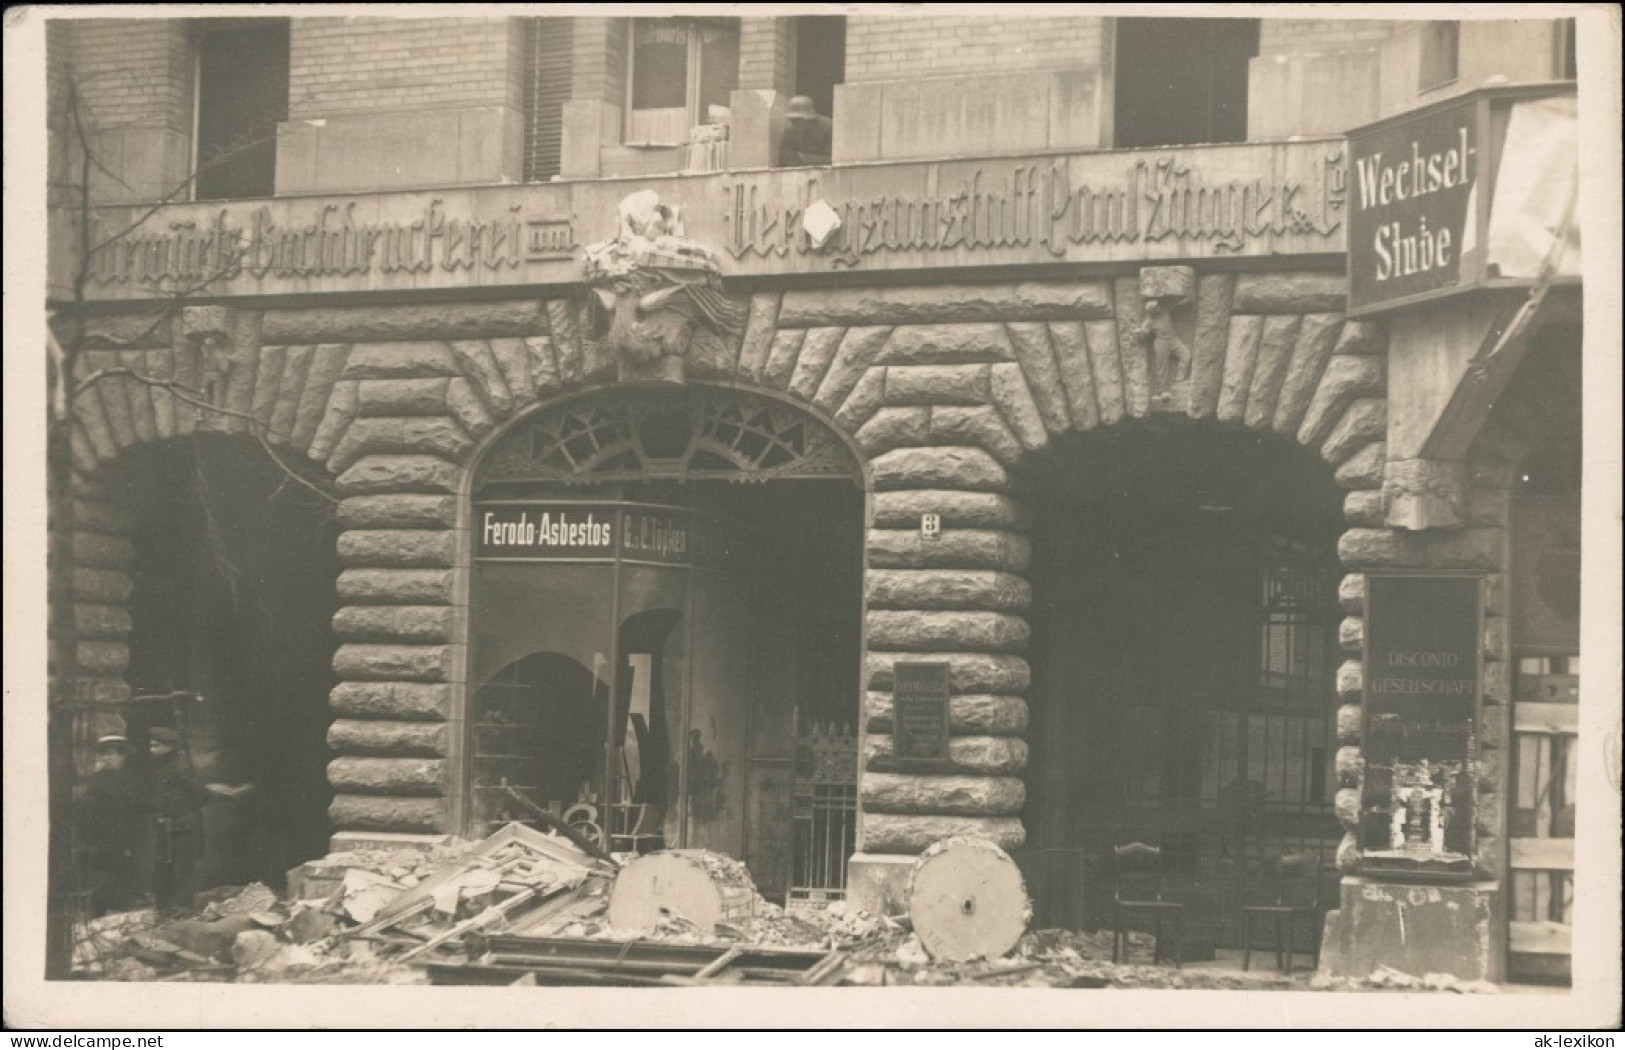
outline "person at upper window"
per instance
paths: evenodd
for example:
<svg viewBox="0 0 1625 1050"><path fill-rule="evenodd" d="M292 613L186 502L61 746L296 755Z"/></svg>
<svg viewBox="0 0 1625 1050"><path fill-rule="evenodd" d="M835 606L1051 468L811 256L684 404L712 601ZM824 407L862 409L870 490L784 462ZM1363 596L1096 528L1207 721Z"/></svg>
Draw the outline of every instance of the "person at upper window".
<svg viewBox="0 0 1625 1050"><path fill-rule="evenodd" d="M803 95L792 97L787 106L785 126L780 143L780 165L787 167L829 164L831 160L832 122L830 118L817 114L811 97Z"/></svg>

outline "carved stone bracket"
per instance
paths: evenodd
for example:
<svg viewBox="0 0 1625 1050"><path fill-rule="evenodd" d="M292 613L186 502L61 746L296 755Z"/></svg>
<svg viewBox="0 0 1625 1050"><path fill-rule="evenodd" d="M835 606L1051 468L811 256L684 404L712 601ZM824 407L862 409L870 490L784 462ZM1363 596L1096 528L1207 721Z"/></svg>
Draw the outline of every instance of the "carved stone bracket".
<svg viewBox="0 0 1625 1050"><path fill-rule="evenodd" d="M604 343L617 362L619 379L683 382L690 349L699 339L733 341L742 334L747 306L723 290L717 258L704 246L686 237L680 210L661 204L655 191L644 191L627 196L620 204L618 236L589 246L585 252L585 278L592 291L590 337Z"/></svg>
<svg viewBox="0 0 1625 1050"><path fill-rule="evenodd" d="M1387 525L1417 531L1433 528L1456 528L1466 524L1467 470L1462 462L1419 458L1390 462L1385 465L1383 488Z"/></svg>
<svg viewBox="0 0 1625 1050"><path fill-rule="evenodd" d="M259 342L259 314L217 305L182 307L174 325L175 351L175 380L182 386L199 393L208 404L220 408L230 407L232 389L242 381L252 383L252 369ZM210 421L200 415L200 425Z"/></svg>
<svg viewBox="0 0 1625 1050"><path fill-rule="evenodd" d="M1194 268L1187 266L1153 266L1140 269L1140 293L1144 301L1143 319L1136 335L1139 344L1147 354L1147 374L1150 378L1151 396L1150 408L1154 411L1184 411L1188 399L1191 364L1191 345L1194 340L1196 278Z"/></svg>

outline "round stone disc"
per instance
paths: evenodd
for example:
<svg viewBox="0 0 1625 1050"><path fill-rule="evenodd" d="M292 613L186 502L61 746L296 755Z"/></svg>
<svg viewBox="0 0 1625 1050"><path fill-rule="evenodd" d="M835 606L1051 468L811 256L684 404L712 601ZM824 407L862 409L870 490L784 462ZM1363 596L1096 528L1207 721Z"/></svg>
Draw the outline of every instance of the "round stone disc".
<svg viewBox="0 0 1625 1050"><path fill-rule="evenodd" d="M915 933L933 958L958 962L980 958L995 959L1007 954L1023 936L1031 917L1031 905L1018 866L1002 849L987 840L957 836L934 844L916 862L910 882L909 912Z"/></svg>

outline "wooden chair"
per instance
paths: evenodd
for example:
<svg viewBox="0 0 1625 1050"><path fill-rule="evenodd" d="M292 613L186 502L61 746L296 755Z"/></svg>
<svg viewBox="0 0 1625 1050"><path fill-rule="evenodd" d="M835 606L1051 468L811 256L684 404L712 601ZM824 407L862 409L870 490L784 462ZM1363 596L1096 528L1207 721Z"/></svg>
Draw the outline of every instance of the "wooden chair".
<svg viewBox="0 0 1625 1050"><path fill-rule="evenodd" d="M1311 968L1318 967L1321 931L1320 899L1321 859L1317 852L1282 855L1275 862L1275 883L1272 903L1242 907L1242 932L1244 951L1244 970L1250 969L1254 921L1265 921L1273 925L1273 941L1277 968L1291 973L1296 923L1300 917L1308 916L1311 933Z"/></svg>
<svg viewBox="0 0 1625 1050"><path fill-rule="evenodd" d="M1163 932L1165 920L1172 925L1172 946L1176 967L1182 968L1183 960L1182 930L1184 905L1178 902L1164 900L1162 848L1137 842L1114 847L1114 902L1113 963L1126 956L1129 925L1136 916L1150 917L1154 922L1153 963L1165 957Z"/></svg>

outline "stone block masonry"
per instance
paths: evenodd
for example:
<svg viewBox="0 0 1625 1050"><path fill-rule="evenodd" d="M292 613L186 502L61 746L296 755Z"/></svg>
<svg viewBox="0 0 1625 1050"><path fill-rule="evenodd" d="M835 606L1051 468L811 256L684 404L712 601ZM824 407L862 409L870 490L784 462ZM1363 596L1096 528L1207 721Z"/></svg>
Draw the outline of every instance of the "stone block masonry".
<svg viewBox="0 0 1625 1050"><path fill-rule="evenodd" d="M801 404L851 439L864 455L872 498L866 540L865 738L860 786L862 850L879 854L916 852L946 834L976 833L1013 848L1024 841L1029 622L1030 513L1023 499L1037 453L1091 431L1165 413L1296 441L1321 457L1349 492L1342 554L1352 570L1407 563L1482 565L1492 538L1468 528L1423 549L1382 525L1385 338L1376 326L1346 322L1329 304L1341 296L1342 277L1316 272L1213 274L1193 271L1185 282L1193 291L1189 383L1163 391L1145 353L1141 275L1087 280L752 292L742 338L704 359L703 381L761 391ZM174 376L202 376L191 332L208 324L237 338L235 364L219 392L272 442L308 457L332 473L340 493L335 668L331 818L340 830L418 832L456 830L467 653L467 539L459 527L466 473L478 449L507 422L545 403L613 381L614 362L589 340L575 299L279 309L259 315L200 313L176 330L175 345L86 359L89 367L141 365ZM113 510L87 496L80 524L82 658L85 689L115 690L128 659L127 553ZM161 389L125 380L82 400L72 448L88 475L132 445L217 425ZM897 660L940 660L950 665L950 745L943 769L922 775L891 762L891 672ZM1342 674L1339 786L1352 791L1360 772L1357 670ZM921 538L920 515L939 515L940 536Z"/></svg>

